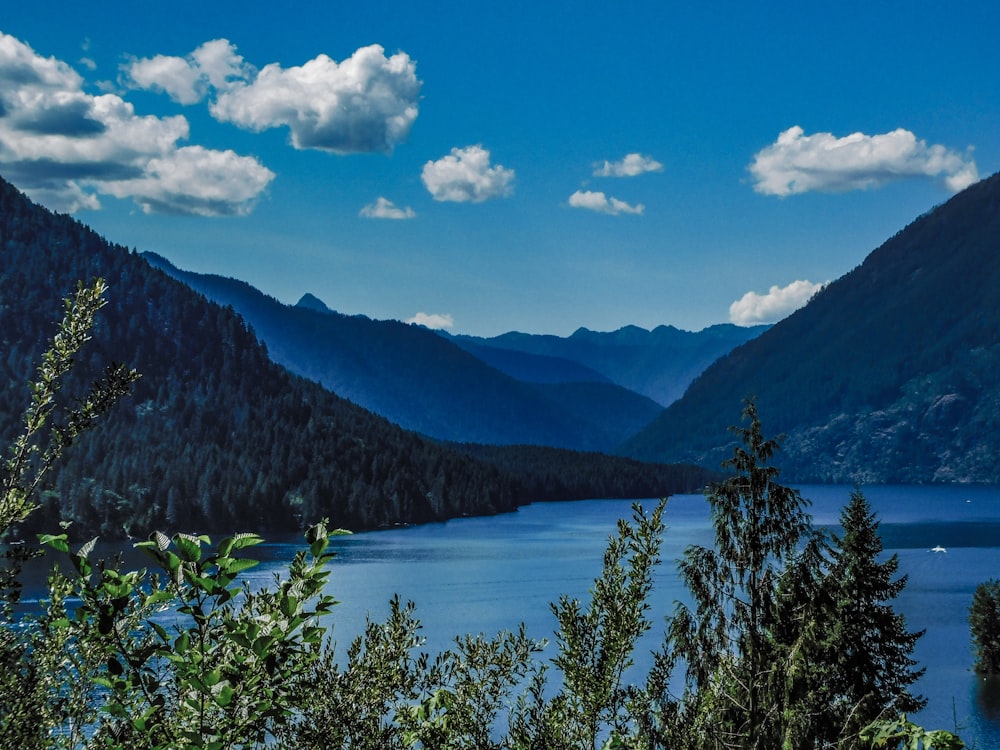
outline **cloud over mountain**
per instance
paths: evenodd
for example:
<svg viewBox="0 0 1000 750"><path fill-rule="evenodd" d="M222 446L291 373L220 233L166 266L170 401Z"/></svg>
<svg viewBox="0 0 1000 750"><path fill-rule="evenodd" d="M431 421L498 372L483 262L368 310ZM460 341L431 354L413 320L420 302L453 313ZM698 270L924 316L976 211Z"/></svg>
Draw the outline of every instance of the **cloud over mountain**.
<svg viewBox="0 0 1000 750"><path fill-rule="evenodd" d="M411 207L401 208L397 207L392 201L380 196L375 202L364 206L359 213L360 216L366 218L399 220L415 218L416 213Z"/></svg>
<svg viewBox="0 0 1000 750"><path fill-rule="evenodd" d="M580 208L611 215L629 214L642 215L646 207L642 204L631 205L616 198L607 196L604 192L596 191L586 191L578 190L570 196L568 203L571 207Z"/></svg>
<svg viewBox="0 0 1000 750"><path fill-rule="evenodd" d="M414 316L408 319L406 323L422 326L434 330L452 329L454 325L454 320L451 314L430 314L423 312L417 312Z"/></svg>
<svg viewBox="0 0 1000 750"><path fill-rule="evenodd" d="M510 195L513 191L514 170L499 165L491 166L489 151L479 144L463 148L452 148L451 153L435 161L427 161L422 169L421 180L436 201L469 202L477 203Z"/></svg>
<svg viewBox="0 0 1000 750"><path fill-rule="evenodd" d="M755 180L754 189L761 194L784 196L812 191L837 192L878 187L904 178L940 177L949 190L956 192L978 181L978 169L971 157L940 145L929 145L909 131L901 128L888 133L871 136L858 132L839 138L828 132L806 135L801 127L795 126L782 132L775 143L759 151L749 169Z"/></svg>
<svg viewBox="0 0 1000 750"><path fill-rule="evenodd" d="M65 62L38 55L29 45L0 32L0 169L26 193L52 208L65 212L100 208L99 194L133 199L147 212L212 216L247 214L275 175L255 158L229 151L210 150L196 145L181 146L177 143L189 137L189 124L183 116L161 117L137 115L132 104L115 94L93 95L85 91L83 78Z"/></svg>
<svg viewBox="0 0 1000 750"><path fill-rule="evenodd" d="M651 157L636 153L629 153L622 160L615 162L610 162L606 160L602 163L595 164L594 176L607 177L632 177L651 172L663 172L663 165Z"/></svg>
<svg viewBox="0 0 1000 750"><path fill-rule="evenodd" d="M804 280L795 280L783 288L773 284L765 295L750 291L729 306L729 320L736 325L745 326L776 322L787 316L807 303L824 286Z"/></svg>

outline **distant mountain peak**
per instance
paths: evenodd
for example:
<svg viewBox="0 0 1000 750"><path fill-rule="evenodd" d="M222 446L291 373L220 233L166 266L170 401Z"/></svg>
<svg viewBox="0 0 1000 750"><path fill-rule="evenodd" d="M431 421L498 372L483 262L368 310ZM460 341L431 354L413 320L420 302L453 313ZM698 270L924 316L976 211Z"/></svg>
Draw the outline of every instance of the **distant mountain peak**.
<svg viewBox="0 0 1000 750"><path fill-rule="evenodd" d="M333 311L321 300L310 293L305 293L296 304L295 307L302 308L324 313L332 313Z"/></svg>

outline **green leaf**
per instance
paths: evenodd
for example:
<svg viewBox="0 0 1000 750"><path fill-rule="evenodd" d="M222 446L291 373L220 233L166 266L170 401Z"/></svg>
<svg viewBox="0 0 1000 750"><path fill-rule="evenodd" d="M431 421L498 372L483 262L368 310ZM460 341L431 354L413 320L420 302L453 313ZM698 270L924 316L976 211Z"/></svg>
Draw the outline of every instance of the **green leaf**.
<svg viewBox="0 0 1000 750"><path fill-rule="evenodd" d="M253 533L244 532L236 534L233 538L233 549L243 549L250 546L258 545L264 542L264 539L258 535Z"/></svg>
<svg viewBox="0 0 1000 750"><path fill-rule="evenodd" d="M60 552L69 553L69 548L66 534L55 535L47 534L38 534L39 543Z"/></svg>
<svg viewBox="0 0 1000 750"><path fill-rule="evenodd" d="M234 690L228 683L223 683L218 691L213 691L215 702L221 707L225 707L230 704L235 694Z"/></svg>
<svg viewBox="0 0 1000 750"><path fill-rule="evenodd" d="M219 560L221 570L223 567L223 561L225 564L224 568L226 573L237 574L246 570L250 569L259 565L259 561L247 558L229 558L224 561Z"/></svg>
<svg viewBox="0 0 1000 750"><path fill-rule="evenodd" d="M231 537L225 537L219 544L217 550L217 554L219 558L227 558L233 550L236 541Z"/></svg>
<svg viewBox="0 0 1000 750"><path fill-rule="evenodd" d="M183 534L178 534L173 538L181 559L187 562L199 562L202 556L202 552L199 538L191 535Z"/></svg>

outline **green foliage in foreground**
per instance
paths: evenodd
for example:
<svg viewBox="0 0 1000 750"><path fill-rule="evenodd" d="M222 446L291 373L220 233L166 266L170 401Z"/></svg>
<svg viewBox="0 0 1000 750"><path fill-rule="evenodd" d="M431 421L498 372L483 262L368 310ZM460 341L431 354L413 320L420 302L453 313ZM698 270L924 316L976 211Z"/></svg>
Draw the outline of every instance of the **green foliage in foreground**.
<svg viewBox="0 0 1000 750"><path fill-rule="evenodd" d="M106 304L104 296L108 286L98 278L89 286L79 283L74 296L64 299L64 316L37 368L36 377L30 385L31 400L22 417L23 430L15 439L0 473L0 540L13 525L22 521L37 507L35 494L41 480L62 456L65 450L120 398L129 392L130 385L140 377L137 372L118 365L108 367L103 378L94 383L87 394L72 406L59 399L67 376L81 347L90 339L96 313Z"/></svg>
<svg viewBox="0 0 1000 750"><path fill-rule="evenodd" d="M861 731L861 739L873 749L884 748L907 750L960 750L966 746L962 740L953 734L944 730L927 730L907 720L905 715L901 715L899 719L892 721L886 720L873 723Z"/></svg>
<svg viewBox="0 0 1000 750"><path fill-rule="evenodd" d="M70 574L52 573L47 609L20 630L9 620L0 630L8 644L28 639L14 660L6 653L0 678L16 689L0 691L0 746L31 748L297 748L526 750L747 748L764 745L729 717L740 686L756 690L762 705L785 707L783 717L795 727L805 705L840 717L835 705L796 703L781 698L787 686L773 679L788 666L776 645L772 665L758 665L758 685L732 682L731 677L751 674L739 649L714 660L722 666L702 693L690 687L678 699L669 692L674 650L668 640L641 686L626 680L638 639L652 627L648 599L662 539L665 502L648 514L636 505L631 523L622 520L606 549L603 569L586 602L564 597L551 606L558 622L554 655L545 662L538 657L548 645L517 631L457 638L450 650L432 657L424 652L413 605L393 599L386 622L372 622L342 655L333 652L324 620L336 603L325 591L330 533L321 523L309 530L306 546L272 585L258 589L237 585L238 575L257 564L243 554L263 541L254 534L235 535L215 544L206 536L156 534L138 545L151 557L153 570L123 571L113 564L91 560L92 543L71 551L63 534L43 537L46 546L67 555ZM945 732L927 732L902 718L877 721L859 731L829 726L774 747L961 748L959 739ZM763 720L755 737L765 736Z"/></svg>

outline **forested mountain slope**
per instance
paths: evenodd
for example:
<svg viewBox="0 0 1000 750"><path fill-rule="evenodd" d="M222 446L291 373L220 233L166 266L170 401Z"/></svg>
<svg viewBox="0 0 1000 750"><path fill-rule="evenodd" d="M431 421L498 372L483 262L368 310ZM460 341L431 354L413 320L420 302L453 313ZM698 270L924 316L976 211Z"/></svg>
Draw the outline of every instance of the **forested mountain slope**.
<svg viewBox="0 0 1000 750"><path fill-rule="evenodd" d="M729 454L727 429L743 398L755 393L762 417L772 431L787 433L782 459L784 476L800 480L892 482L968 481L1000 483L1000 324L1000 175L993 175L922 216L870 254L860 266L824 289L805 307L709 367L659 419L624 446L623 453L649 460L692 460L712 467Z"/></svg>
<svg viewBox="0 0 1000 750"><path fill-rule="evenodd" d="M0 444L7 445L20 428L21 415L30 398L28 384L62 314L62 301L80 281L103 277L110 287L107 306L99 313L92 340L83 349L67 386L67 397L78 394L113 361L124 362L143 374L132 392L93 431L86 433L51 474L39 508L20 532L57 529L59 520L73 521L72 534L139 535L153 528L175 531L291 530L326 516L334 525L360 529L506 511L535 499L526 488L537 486L531 462L521 462L516 475L400 428L272 362L247 323L232 308L219 306L148 264L140 255L107 241L76 220L38 207L0 178ZM695 490L702 480L685 467L658 467L655 495ZM618 464L590 458L589 494L607 497L617 484ZM565 471L576 471L575 459L565 464Z"/></svg>
<svg viewBox="0 0 1000 750"><path fill-rule="evenodd" d="M657 416L661 406L577 365L574 380L593 380L585 386L562 379L548 380L544 386L518 380L426 328L391 320L378 320L336 313L310 294L296 306L285 305L240 280L179 270L162 257L148 253L144 256L154 265L220 304L231 306L244 316L267 346L271 359L405 428L442 440L496 444L533 444L585 450L612 450Z"/></svg>
<svg viewBox="0 0 1000 750"><path fill-rule="evenodd" d="M68 460L56 473L42 509L32 519L34 525L52 529L58 519L72 519L80 533L93 531L112 536L157 527L188 529L287 529L328 515L334 524L358 528L509 510L517 505L510 479L500 472L402 430L272 363L246 324L232 310L212 304L123 248L109 243L69 217L49 214L4 182L0 184L0 334L4 343L0 368L0 420L4 441L12 437L28 398L27 382L61 312L61 300L80 280L103 277L110 285L109 300L74 375L79 385L88 382L110 361L123 361L143 373L132 397L117 405L110 416L71 450Z"/></svg>

